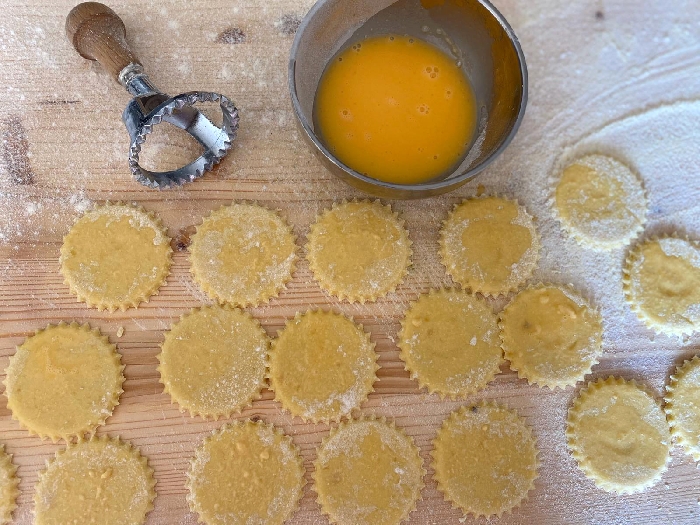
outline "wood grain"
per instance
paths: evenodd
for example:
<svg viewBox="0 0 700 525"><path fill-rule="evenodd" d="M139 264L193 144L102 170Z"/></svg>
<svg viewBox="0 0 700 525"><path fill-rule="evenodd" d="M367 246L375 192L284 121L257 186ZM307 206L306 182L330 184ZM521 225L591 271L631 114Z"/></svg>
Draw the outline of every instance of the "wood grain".
<svg viewBox="0 0 700 525"><path fill-rule="evenodd" d="M62 25L73 2L8 1L0 18L1 70L0 122L21 122L27 151L18 157L6 144L0 167L0 372L23 339L46 324L74 320L98 327L117 345L126 366L124 392L119 406L98 434L119 435L141 448L155 470L158 496L147 524L196 524L186 505L185 473L195 445L222 422L204 421L181 413L162 391L155 365L164 330L188 309L209 302L190 277L186 251L176 251L171 275L159 295L138 309L110 314L86 308L71 296L58 271L58 255L62 237L80 212L92 203L108 200L135 201L158 214L176 239L214 209L233 200L255 201L278 210L293 226L301 247L314 216L335 201L363 196L337 180L318 163L296 132L286 87L286 60L296 26L312 0L147 2L121 0L110 5L126 24L130 43L156 84L172 94L194 89L218 91L230 95L242 112L241 130L232 152L214 171L193 184L171 191L150 191L132 181L126 161L129 138L119 118L129 97L108 75L78 56L65 38ZM484 523L451 508L436 489L429 463L432 438L447 414L456 407L487 398L517 409L534 429L541 452L540 477L528 500L498 521L507 524L698 523L700 475L693 461L675 447L668 471L656 486L639 495L617 496L600 491L579 472L566 449L564 434L565 413L577 389L551 391L530 386L504 367L490 387L466 400L451 401L421 392L402 367L395 343L400 319L409 302L432 287L451 284L437 258L437 231L452 205L483 184L485 191L518 198L537 217L545 248L534 280L572 283L595 300L606 322L605 354L590 378L617 374L642 380L660 396L669 371L699 350L699 337L681 341L652 335L630 312L617 288L624 251L601 254L582 249L561 233L546 205L546 185L551 159L568 143L614 119L656 103L700 96L700 41L696 32L677 37L684 20L693 20L700 7L697 1L679 1L676 8L644 13L626 1L592 2L495 1L514 26L527 55L531 80L530 104L521 132L502 158L475 182L450 195L417 202L390 202L404 217L414 244L414 266L397 292L370 305L352 305L336 301L318 288L303 258L288 288L269 304L250 311L272 336L298 311L316 307L336 309L355 318L370 332L379 354L379 382L361 412L391 417L415 439L428 468L426 487L410 524ZM11 419L4 396L0 398L0 438L19 466L21 493L15 523L31 524L33 487L45 461L62 446L31 437ZM238 417L260 417L281 426L302 449L309 482L316 448L329 427L307 424L284 413L267 390L262 398ZM683 206L655 215L659 223L677 221L700 213L698 190L664 182L663 196L684 191ZM650 40L676 34L672 43L641 46L614 70L599 65L600 57L617 49L621 57L636 34ZM300 507L290 524L326 524L309 483ZM13 158L19 158L33 176L18 184ZM498 311L506 299L491 302Z"/></svg>

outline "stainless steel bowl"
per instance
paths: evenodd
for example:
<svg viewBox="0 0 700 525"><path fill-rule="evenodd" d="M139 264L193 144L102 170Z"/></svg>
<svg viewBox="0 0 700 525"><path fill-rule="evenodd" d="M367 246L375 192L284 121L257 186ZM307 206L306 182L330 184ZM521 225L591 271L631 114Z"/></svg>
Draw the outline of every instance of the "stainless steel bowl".
<svg viewBox="0 0 700 525"><path fill-rule="evenodd" d="M486 0L319 0L308 13L300 25L291 49L289 65L289 86L293 107L303 132L314 150L332 172L350 184L368 193L381 197L401 199L423 198L451 191L472 179L492 162L505 148L515 135L524 114L527 100L527 70L523 53L515 34L501 14ZM451 173L439 179L417 184L398 184L380 181L357 172L338 160L315 132L313 114L316 91L326 66L342 49L369 36L390 33L407 35L422 39L437 46L453 56L471 82L477 99L478 127L475 139L459 166Z"/></svg>

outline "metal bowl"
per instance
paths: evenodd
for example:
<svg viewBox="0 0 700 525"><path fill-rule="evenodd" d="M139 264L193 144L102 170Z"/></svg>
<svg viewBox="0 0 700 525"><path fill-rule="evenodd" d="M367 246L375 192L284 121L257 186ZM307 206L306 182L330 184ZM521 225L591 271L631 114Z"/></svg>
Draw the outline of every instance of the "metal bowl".
<svg viewBox="0 0 700 525"><path fill-rule="evenodd" d="M515 34L501 14L487 0L319 0L308 13L300 25L291 49L289 65L289 86L293 107L304 136L331 171L351 185L378 197L402 199L423 198L451 191L472 179L492 162L505 148L515 135L524 114L527 100L527 70L523 53ZM475 93L478 107L477 130L474 140L458 167L441 178L417 184L399 184L380 181L364 175L350 168L335 157L314 130L313 110L317 87L327 64L343 49L370 36L390 33L413 36L433 44L454 57L470 81Z"/></svg>

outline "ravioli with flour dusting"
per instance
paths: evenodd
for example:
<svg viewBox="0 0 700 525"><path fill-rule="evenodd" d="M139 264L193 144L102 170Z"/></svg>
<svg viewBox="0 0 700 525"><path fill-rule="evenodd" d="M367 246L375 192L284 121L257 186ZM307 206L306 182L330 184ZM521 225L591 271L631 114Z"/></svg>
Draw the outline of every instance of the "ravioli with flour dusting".
<svg viewBox="0 0 700 525"><path fill-rule="evenodd" d="M675 236L645 239L630 250L623 272L623 281L625 297L633 310L644 323L655 331L677 336L700 331L700 243Z"/></svg>
<svg viewBox="0 0 700 525"><path fill-rule="evenodd" d="M383 419L365 418L342 423L330 433L318 449L314 475L315 488L322 511L329 516L331 522L341 525L367 525L384 524L399 525L413 511L423 485L422 479L425 474L419 449L405 433Z"/></svg>
<svg viewBox="0 0 700 525"><path fill-rule="evenodd" d="M249 305L256 306L278 295L292 277L295 268L297 248L294 235L288 224L275 212L254 204L234 203L214 211L198 226L189 246L192 273L195 280L206 294L219 302L244 307Z"/></svg>
<svg viewBox="0 0 700 525"><path fill-rule="evenodd" d="M611 376L588 384L580 393L569 410L567 425L568 446L580 469L603 490L624 494L638 492L656 483L667 467L671 442L670 430L664 413L659 403L642 388L634 382Z"/></svg>
<svg viewBox="0 0 700 525"><path fill-rule="evenodd" d="M114 204L107 203L88 212L78 219L64 238L60 256L60 269L72 293L81 301L100 310L125 310L149 299L164 284L170 269L172 249L164 227L155 215L135 206L118 203Z"/></svg>
<svg viewBox="0 0 700 525"><path fill-rule="evenodd" d="M325 210L311 227L308 237L307 256L314 276L324 290L333 295L351 302L373 301L396 289L403 279L411 262L412 245L402 219L387 205L383 205L378 201L352 201L333 205L331 209Z"/></svg>
<svg viewBox="0 0 700 525"><path fill-rule="evenodd" d="M451 413L437 432L432 453L435 476L439 489L449 501L466 513L479 517L499 516L519 505L533 488L538 475L538 450L531 429L515 411L496 405L487 403L468 407L463 407Z"/></svg>
<svg viewBox="0 0 700 525"><path fill-rule="evenodd" d="M227 425L209 435L197 448L187 475L188 499L190 509L198 514L200 522L209 525L248 525L253 524L282 525L295 510L302 495L304 469L298 450L290 438L272 425L244 420Z"/></svg>
<svg viewBox="0 0 700 525"><path fill-rule="evenodd" d="M312 310L303 314L299 313L289 321L273 342L269 362L270 385L282 407L295 416L315 422L337 421L359 407L373 390L373 384L376 380L377 356L369 335L362 327L343 315L329 311Z"/></svg>
<svg viewBox="0 0 700 525"><path fill-rule="evenodd" d="M443 224L440 234L440 253L442 261L452 279L467 289L489 296L498 296L515 290L531 276L539 260L540 240L533 219L524 208L514 201L494 196L467 199L455 206Z"/></svg>
<svg viewBox="0 0 700 525"><path fill-rule="evenodd" d="M612 249L629 243L643 228L646 221L647 199L641 180L630 168L618 160L608 156L597 154L590 154L568 161L556 178L553 191L553 208L556 216L566 231L582 244L597 249Z"/></svg>

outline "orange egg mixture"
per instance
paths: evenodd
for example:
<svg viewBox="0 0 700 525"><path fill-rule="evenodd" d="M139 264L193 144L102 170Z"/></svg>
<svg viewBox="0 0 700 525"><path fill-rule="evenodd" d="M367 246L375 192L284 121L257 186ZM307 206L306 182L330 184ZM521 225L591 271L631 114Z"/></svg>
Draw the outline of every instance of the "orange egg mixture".
<svg viewBox="0 0 700 525"><path fill-rule="evenodd" d="M464 156L476 130L476 99L468 80L454 59L432 45L421 40L405 36L389 35L369 38L346 49L329 64L320 81L316 96L314 115L317 130L332 153L342 162L354 170L379 180L402 184L424 182L449 173Z"/></svg>

